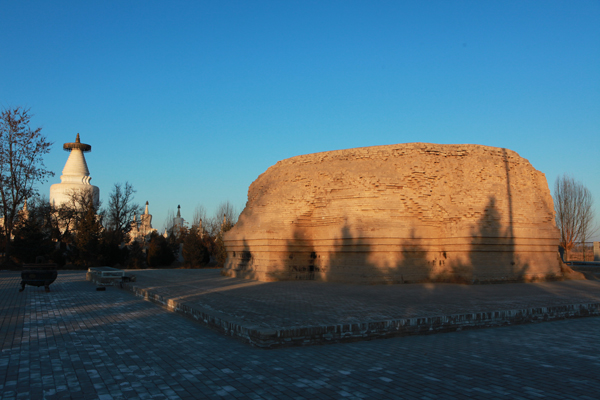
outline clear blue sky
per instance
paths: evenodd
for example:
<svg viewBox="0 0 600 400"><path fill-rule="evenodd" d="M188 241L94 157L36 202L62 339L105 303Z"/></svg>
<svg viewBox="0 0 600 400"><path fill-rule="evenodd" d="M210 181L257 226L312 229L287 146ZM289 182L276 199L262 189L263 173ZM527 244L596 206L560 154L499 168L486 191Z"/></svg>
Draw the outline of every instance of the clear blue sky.
<svg viewBox="0 0 600 400"><path fill-rule="evenodd" d="M552 190L556 176L568 172L588 186L596 200L596 218L600 220L600 1L556 1L202 1L2 2L0 30L0 107L29 106L35 115L34 122L55 144L46 164L58 175L39 189L48 196L50 184L57 183L67 157L61 146L80 132L82 141L94 147L87 157L93 184L99 186L104 203L114 183L128 181L136 187L139 204L149 200L155 227L162 229L168 211L181 204L183 217L191 221L195 206L202 203L211 214L221 201L230 200L241 212L250 183L275 162L296 155L338 149L409 142L472 143L513 149L544 173Z"/></svg>

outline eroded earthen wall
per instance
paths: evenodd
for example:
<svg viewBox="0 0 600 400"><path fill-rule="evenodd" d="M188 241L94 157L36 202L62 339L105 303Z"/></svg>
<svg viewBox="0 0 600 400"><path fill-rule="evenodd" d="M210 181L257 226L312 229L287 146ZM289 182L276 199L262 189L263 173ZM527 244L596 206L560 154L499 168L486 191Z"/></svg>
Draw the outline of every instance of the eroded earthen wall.
<svg viewBox="0 0 600 400"><path fill-rule="evenodd" d="M558 231L554 224L553 203L544 174L533 168L530 163L511 150L475 145L444 145L413 143L343 150L305 155L281 161L267 170L250 186L247 205L234 228L225 234L224 239L228 254L224 274L263 280L311 279L329 281L373 283L438 281L473 282L546 279L560 276L560 265L557 257Z"/></svg>

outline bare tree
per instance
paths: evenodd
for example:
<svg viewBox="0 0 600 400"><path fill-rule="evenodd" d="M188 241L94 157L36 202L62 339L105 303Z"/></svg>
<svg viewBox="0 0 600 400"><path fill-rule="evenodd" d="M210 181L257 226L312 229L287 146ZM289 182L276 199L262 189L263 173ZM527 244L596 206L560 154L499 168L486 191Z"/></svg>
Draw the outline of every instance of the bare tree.
<svg viewBox="0 0 600 400"><path fill-rule="evenodd" d="M225 201L220 204L218 208L216 213L216 217L223 221L223 217L225 217L226 221L232 226L236 224L239 214L235 208L230 201Z"/></svg>
<svg viewBox="0 0 600 400"><path fill-rule="evenodd" d="M203 219L203 228L206 233L209 236L213 238L217 235L220 229L220 225L222 221L222 215L220 220L217 216L212 216L210 217L206 217L206 219Z"/></svg>
<svg viewBox="0 0 600 400"><path fill-rule="evenodd" d="M165 220L164 225L166 232L172 232L172 231L174 224L175 213L172 208L167 211L167 215Z"/></svg>
<svg viewBox="0 0 600 400"><path fill-rule="evenodd" d="M223 229L226 231L230 229L237 221L239 215L236 209L228 200L219 205L214 215L203 220L203 227L206 233L211 237L216 237ZM224 227L224 219L226 223Z"/></svg>
<svg viewBox="0 0 600 400"><path fill-rule="evenodd" d="M93 202L94 196L92 190L71 190L66 201L56 208L50 204L51 217L56 233L56 239L60 241L64 241L68 243L71 241L71 236L76 233L77 228L89 207L90 201ZM96 218L101 225L104 216L102 211ZM93 204L97 211L101 205L99 202L97 206Z"/></svg>
<svg viewBox="0 0 600 400"><path fill-rule="evenodd" d="M69 243L70 235L74 229L76 222L76 214L74 210L66 204L56 207L44 196L40 197L35 197L28 201L28 209L31 209L34 215L36 215L41 228L44 233L50 236L53 241Z"/></svg>
<svg viewBox="0 0 600 400"><path fill-rule="evenodd" d="M576 243L583 241L594 233L593 224L594 215L592 206L593 200L591 193L582 183L577 181L572 177L565 175L557 177L555 184L554 199L556 224L560 231L561 235L560 245L565 249L567 260L569 259L569 253Z"/></svg>
<svg viewBox="0 0 600 400"><path fill-rule="evenodd" d="M53 239L55 239L55 222L56 220L55 211L48 199L44 196L35 196L35 197L28 199L27 205L28 211L28 218L33 218L39 226L42 232Z"/></svg>
<svg viewBox="0 0 600 400"><path fill-rule="evenodd" d="M208 221L207 220L207 215L206 208L202 205L198 204L195 209L194 211L192 223L192 227L198 227L200 224L201 220L203 224Z"/></svg>
<svg viewBox="0 0 600 400"><path fill-rule="evenodd" d="M46 137L41 134L41 128L33 129L29 126L31 117L28 109L18 107L13 109L5 109L0 114L0 190L1 210L4 220L3 229L7 239L6 244L6 254L9 255L10 241L19 210L25 200L37 194L34 184L47 181L49 177L55 176L53 172L47 170L43 162L43 156L49 152L52 143L47 141Z"/></svg>
<svg viewBox="0 0 600 400"><path fill-rule="evenodd" d="M590 205L590 218L584 218L582 221L582 226L581 231L582 233L580 239L582 250L582 260L586 262L586 249L585 242L592 236L597 232L600 227L594 223L594 216L592 208L593 200L590 193L591 204ZM593 255L592 258L593 261Z"/></svg>
<svg viewBox="0 0 600 400"><path fill-rule="evenodd" d="M218 229L214 238L213 255L216 260L219 267L223 267L227 256L227 254L223 238L223 234L233 228L238 218L238 214L234 206L228 201L221 203L217 209L215 217L213 217L214 224L218 226Z"/></svg>
<svg viewBox="0 0 600 400"><path fill-rule="evenodd" d="M126 235L130 230L134 215L140 213L141 208L139 204L133 203L135 190L130 183L125 182L125 184L115 183L113 189L109 197L109 202L108 207L105 213L106 223L106 228L112 230L120 241L124 240Z"/></svg>

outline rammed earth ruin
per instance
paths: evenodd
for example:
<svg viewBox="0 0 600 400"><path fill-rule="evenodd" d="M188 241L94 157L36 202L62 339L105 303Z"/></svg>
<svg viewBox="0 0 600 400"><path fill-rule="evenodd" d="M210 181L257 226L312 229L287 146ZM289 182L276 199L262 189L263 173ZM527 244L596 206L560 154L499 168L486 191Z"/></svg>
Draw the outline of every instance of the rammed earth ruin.
<svg viewBox="0 0 600 400"><path fill-rule="evenodd" d="M421 143L411 143L333 151L299 156L280 161L257 178L249 188L247 204L234 228L223 236L228 256L223 274L266 281L305 279L325 281L364 283L465 282L529 281L562 278L561 262L557 255L559 233L555 225L553 202L545 176L517 153L507 149L475 145L444 145Z"/></svg>

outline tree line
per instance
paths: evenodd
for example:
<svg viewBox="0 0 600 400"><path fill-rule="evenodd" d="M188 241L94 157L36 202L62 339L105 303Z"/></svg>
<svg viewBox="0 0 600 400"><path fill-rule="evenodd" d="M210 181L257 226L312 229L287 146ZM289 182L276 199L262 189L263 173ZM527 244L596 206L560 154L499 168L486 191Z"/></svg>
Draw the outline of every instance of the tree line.
<svg viewBox="0 0 600 400"><path fill-rule="evenodd" d="M7 266L33 262L40 257L50 262L73 269L95 266L116 266L126 268L186 267L190 268L221 267L227 257L222 238L223 233L232 228L237 218L229 202L222 203L214 217L204 217L201 225L167 227L167 238L155 231L148 235L130 239L131 224L134 214L139 214L141 207L133 202L134 187L127 182L123 184L115 184L109 196L108 206L104 209L94 203L91 192L75 191L70 195L68 201L55 208L47 199L35 197L28 202L25 210L18 212L14 224L11 241L4 233L0 235L5 248L10 240L10 252L5 262ZM218 222L224 208L229 208L233 211L225 221ZM183 263L176 262L180 252L183 257Z"/></svg>

